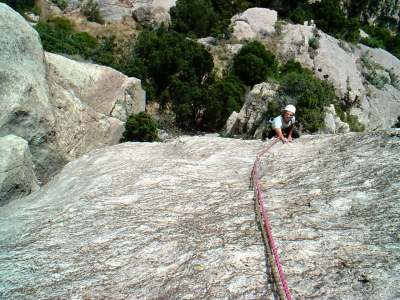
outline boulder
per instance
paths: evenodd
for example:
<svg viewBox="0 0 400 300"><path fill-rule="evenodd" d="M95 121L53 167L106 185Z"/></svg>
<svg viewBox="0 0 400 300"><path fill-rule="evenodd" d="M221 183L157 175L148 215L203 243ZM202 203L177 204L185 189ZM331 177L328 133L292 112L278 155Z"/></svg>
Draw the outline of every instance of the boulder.
<svg viewBox="0 0 400 300"><path fill-rule="evenodd" d="M162 7L155 7L151 5L146 5L142 6L138 6L137 8L134 8L132 13L135 20L139 23L143 25L152 27L156 27L162 24L169 26L171 22L171 18L168 11Z"/></svg>
<svg viewBox="0 0 400 300"><path fill-rule="evenodd" d="M323 130L324 133L332 134L339 133L346 133L350 132L350 128L348 124L340 120L340 117L338 116L337 115L333 104L329 105L331 106L325 108L325 118L324 116L325 127Z"/></svg>
<svg viewBox="0 0 400 300"><path fill-rule="evenodd" d="M229 124L227 123L227 130L230 129L227 133L231 135L238 134L245 134L257 138L261 138L261 135L267 124L267 120L264 119L268 108L268 102L273 101L278 88L277 84L263 82L254 86L251 91L247 93L245 97L246 99L244 104L237 116L232 116L229 120ZM230 123L233 126L228 126Z"/></svg>
<svg viewBox="0 0 400 300"><path fill-rule="evenodd" d="M118 143L121 138L127 116L145 110L145 94L138 79L128 77L110 68L84 63L76 62L61 56L49 53L44 53L37 32L18 14L0 2L0 42L2 46L0 53L0 137L11 134L21 137L28 142L37 177L44 183L68 161L95 148Z"/></svg>
<svg viewBox="0 0 400 300"><path fill-rule="evenodd" d="M238 118L239 114L235 111L233 111L226 122L225 129L225 135L228 136L232 136L236 133L238 132L239 120Z"/></svg>
<svg viewBox="0 0 400 300"><path fill-rule="evenodd" d="M248 182L255 156L267 145L260 141L222 138L208 135L202 137L184 137L165 143L126 143L92 151L71 162L47 185L37 192L7 204L0 210L0 294L6 299L22 298L81 299L161 299L274 299L266 264L264 244L256 222L253 191ZM302 136L289 145L278 143L262 158L261 183L268 200L266 204L284 272L294 299L397 299L400 280L400 263L398 247L399 206L399 138L378 133L360 134Z"/></svg>
<svg viewBox="0 0 400 300"><path fill-rule="evenodd" d="M277 13L276 11L264 8L251 8L241 13L236 15L231 18L231 25L233 29L232 38L233 38L239 41L256 39L258 37L260 38L272 35L275 31L275 24L277 20Z"/></svg>
<svg viewBox="0 0 400 300"><path fill-rule="evenodd" d="M128 0L129 1L113 0L97 0L98 5L100 14L104 21L112 23L122 22L126 18L132 18L132 12L134 1ZM81 3L81 6L85 4Z"/></svg>
<svg viewBox="0 0 400 300"><path fill-rule="evenodd" d="M27 195L39 188L37 179L35 175L34 168L32 161L31 154L29 150L28 142L22 138L12 135L8 135L0 138L0 206L1 206L14 199L22 197Z"/></svg>
<svg viewBox="0 0 400 300"><path fill-rule="evenodd" d="M63 87L82 101L86 103L97 112L105 115L114 117L124 122L126 121L128 116L145 110L145 93L141 86L141 81L136 78L130 78L119 72L111 68L93 64L79 62L51 53L46 53L46 62L48 73L49 81Z"/></svg>

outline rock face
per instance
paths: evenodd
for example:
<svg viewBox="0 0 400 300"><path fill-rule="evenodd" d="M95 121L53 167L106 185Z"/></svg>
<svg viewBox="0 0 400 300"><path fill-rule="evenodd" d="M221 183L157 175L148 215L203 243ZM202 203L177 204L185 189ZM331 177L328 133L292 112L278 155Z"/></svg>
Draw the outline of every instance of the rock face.
<svg viewBox="0 0 400 300"><path fill-rule="evenodd" d="M352 107L351 113L359 117L360 121L369 129L390 128L400 114L400 85L398 80L400 61L395 57L383 49L374 49L361 45L356 48L332 37L310 26L288 24L282 27L282 33L278 39L277 50L279 55L285 59L293 58L304 66L314 71L315 75L321 79L325 79L332 83L336 90L336 94ZM310 48L309 42L312 38L317 39L319 44L317 49ZM367 73L365 67L366 59L370 61Z"/></svg>
<svg viewBox="0 0 400 300"><path fill-rule="evenodd" d="M255 156L266 144L259 141L238 140L206 136L202 137L185 137L166 143L126 143L91 152L70 163L47 185L38 192L5 205L0 211L0 292L6 299L31 298L194 299L273 299L266 271L263 243L255 221L253 192L249 185L249 176ZM398 232L400 207L399 203L399 138L376 134L348 134L343 136L304 136L290 145L277 144L270 155L263 158L263 184L268 196L267 203L284 270L295 299L399 299L400 263Z"/></svg>
<svg viewBox="0 0 400 300"><path fill-rule="evenodd" d="M248 178L254 156L262 146L262 142L233 140L214 137L180 138L170 143L127 143L92 152L68 164L60 174L39 192L5 206L0 211L0 294L9 299L21 297L75 298L152 299L156 298L181 299L205 298L218 299L226 297L237 298L264 298L269 294L262 242L255 223L253 193L249 186ZM17 263L24 251L21 242L30 247L29 253L24 264Z"/></svg>
<svg viewBox="0 0 400 300"><path fill-rule="evenodd" d="M35 138L42 138L48 135L54 123L54 117L52 113L51 104L48 95L48 88L46 78L46 71L43 59L43 50L37 33L20 15L4 4L0 2L0 24L1 28L0 35L0 79L0 136L11 134L17 135L29 141Z"/></svg>
<svg viewBox="0 0 400 300"><path fill-rule="evenodd" d="M276 46L279 56L286 59L293 58L309 69L314 70L316 76L321 79L328 79L334 86L339 97L344 98L347 93L351 90L348 101L353 102L366 92L362 82L361 74L357 67L356 58L353 54L347 52L339 45L339 41L317 29L313 26L297 25L289 24L282 26L281 38ZM317 49L313 49L309 44L313 38L318 40L319 45Z"/></svg>
<svg viewBox="0 0 400 300"><path fill-rule="evenodd" d="M31 156L27 142L22 138L13 135L9 135L0 138L0 206L16 198L28 195L31 191L35 191L39 188L37 180L35 176Z"/></svg>
<svg viewBox="0 0 400 300"><path fill-rule="evenodd" d="M0 3L0 41L2 45L0 52L0 137L11 134L21 137L28 142L37 175L41 181L47 181L47 177L55 173L68 161L95 148L118 143L124 129L124 124L129 114L143 111L145 106L145 94L138 79L128 77L112 69L91 64L75 62L61 56L43 52L38 35L24 19L7 6Z"/></svg>

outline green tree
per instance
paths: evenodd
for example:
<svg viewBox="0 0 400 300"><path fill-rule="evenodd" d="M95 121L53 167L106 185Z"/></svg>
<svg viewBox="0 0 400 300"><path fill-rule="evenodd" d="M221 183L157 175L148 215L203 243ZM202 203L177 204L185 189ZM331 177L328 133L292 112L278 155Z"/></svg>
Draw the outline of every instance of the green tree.
<svg viewBox="0 0 400 300"><path fill-rule="evenodd" d="M15 10L19 12L22 12L26 10L31 9L35 6L35 0L1 0L0 2L2 2L6 4Z"/></svg>
<svg viewBox="0 0 400 300"><path fill-rule="evenodd" d="M240 51L234 58L233 65L233 70L234 74L246 84L251 85L262 82L269 76L274 76L277 72L278 68L278 64L276 58L271 52L267 51L263 45L257 41L253 41L244 46Z"/></svg>
<svg viewBox="0 0 400 300"><path fill-rule="evenodd" d="M241 81L234 76L229 76L221 80L214 82L209 88L207 106L203 118L203 127L209 130L216 129L218 130L222 128L233 111L239 111L243 105L244 99L245 87Z"/></svg>
<svg viewBox="0 0 400 300"><path fill-rule="evenodd" d="M187 34L190 33L194 33L196 36L201 37L208 36L211 32L211 30L217 20L217 16L212 5L210 0L177 0L176 6L171 9L172 26L176 31Z"/></svg>
<svg viewBox="0 0 400 300"><path fill-rule="evenodd" d="M290 72L283 78L280 90L280 92L293 98L298 102L296 103L297 109L297 115L300 123L305 131L310 132L314 132L323 127L324 125L324 107L336 101L334 89L328 82L315 78L311 71L303 70L301 73L297 72Z"/></svg>

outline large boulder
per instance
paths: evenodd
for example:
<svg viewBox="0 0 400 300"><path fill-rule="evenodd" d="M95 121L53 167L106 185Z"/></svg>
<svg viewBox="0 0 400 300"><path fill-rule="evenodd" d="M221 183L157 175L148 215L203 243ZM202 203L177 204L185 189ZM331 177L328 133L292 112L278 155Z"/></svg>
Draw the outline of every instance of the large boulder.
<svg viewBox="0 0 400 300"><path fill-rule="evenodd" d="M257 38L261 38L272 35L275 31L275 24L277 20L277 13L276 11L264 8L251 8L241 13L236 15L231 18L231 25L233 29L232 36L235 39L239 41L247 40L251 40Z"/></svg>
<svg viewBox="0 0 400 300"><path fill-rule="evenodd" d="M38 178L43 182L47 181L49 176L53 175L68 161L95 148L118 143L121 138L127 116L145 109L145 94L138 79L128 77L110 68L84 63L76 62L61 56L49 53L44 53L37 33L22 17L5 5L0 2L0 41L2 45L0 52L0 136L12 134L22 137L28 142Z"/></svg>
<svg viewBox="0 0 400 300"><path fill-rule="evenodd" d="M141 81L136 78L130 78L112 68L88 63L77 62L59 55L49 53L45 53L48 72L48 79L52 84L63 87L75 96L99 113L116 118L124 122L126 121L128 116L145 110L145 93L141 86Z"/></svg>
<svg viewBox="0 0 400 300"><path fill-rule="evenodd" d="M0 294L6 299L24 298L79 299L161 299L273 299L273 291L269 283L263 241L255 220L253 191L249 186L249 178L255 156L267 146L260 141L222 138L208 135L201 137L182 137L167 143L127 143L93 151L68 164L50 183L37 192L3 206L0 213ZM267 208L286 277L294 299L396 299L400 282L400 263L398 247L398 233L400 206L398 181L400 166L398 155L400 148L400 137L375 134L304 136L289 145L277 144L272 148L272 154L262 158L262 186L268 197Z"/></svg>
<svg viewBox="0 0 400 300"><path fill-rule="evenodd" d="M226 135L232 136L237 134L257 138L261 138L269 120L264 119L268 109L268 103L274 101L279 86L275 84L263 82L264 83L257 84L245 95L245 102L239 113L233 112L227 121L226 130Z"/></svg>
<svg viewBox="0 0 400 300"><path fill-rule="evenodd" d="M56 117L55 141L61 154L66 161L73 159L93 149L118 143L124 130L124 123L129 115L143 111L145 107L145 94L139 79L128 77L108 67L74 61L58 55L45 53L48 72L48 81L52 96L52 103Z"/></svg>
<svg viewBox="0 0 400 300"><path fill-rule="evenodd" d="M0 206L14 199L25 196L39 188L38 182L35 174L30 152L29 149L28 142L22 138L12 135L8 135L0 138Z"/></svg>

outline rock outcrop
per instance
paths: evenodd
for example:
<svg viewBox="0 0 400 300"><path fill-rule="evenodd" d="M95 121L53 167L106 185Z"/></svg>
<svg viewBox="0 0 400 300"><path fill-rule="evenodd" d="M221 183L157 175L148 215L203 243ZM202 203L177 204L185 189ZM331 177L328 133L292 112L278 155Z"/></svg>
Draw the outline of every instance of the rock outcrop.
<svg viewBox="0 0 400 300"><path fill-rule="evenodd" d="M9 135L4 137L0 137L0 206L16 198L25 196L39 188L32 161L27 141L22 138L13 135Z"/></svg>
<svg viewBox="0 0 400 300"><path fill-rule="evenodd" d="M272 292L265 266L264 247L255 219L253 192L248 182L255 155L266 145L260 141L205 137L183 137L167 143L126 143L91 152L70 163L48 184L39 191L3 206L0 213L0 293L5 299L32 298L194 299L273 299ZM375 134L304 136L289 145L277 144L263 160L262 179L273 229L290 289L295 299L395 299L399 297L400 265L398 230L400 209L398 180L400 167L398 156L400 149L400 137Z"/></svg>
<svg viewBox="0 0 400 300"><path fill-rule="evenodd" d="M0 2L0 41L2 45L0 52L0 137L11 134L21 137L28 142L37 175L40 180L46 182L48 177L55 173L68 161L96 148L118 143L124 129L124 124L128 115L145 110L145 94L138 79L128 77L110 68L73 61L61 56L49 53L44 53L37 32L18 14Z"/></svg>

